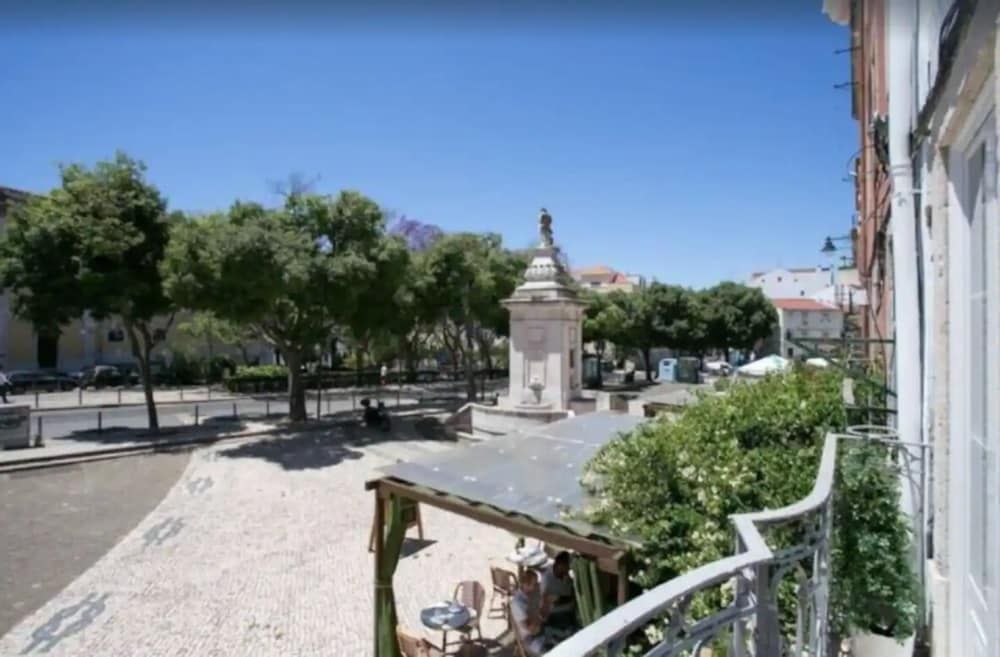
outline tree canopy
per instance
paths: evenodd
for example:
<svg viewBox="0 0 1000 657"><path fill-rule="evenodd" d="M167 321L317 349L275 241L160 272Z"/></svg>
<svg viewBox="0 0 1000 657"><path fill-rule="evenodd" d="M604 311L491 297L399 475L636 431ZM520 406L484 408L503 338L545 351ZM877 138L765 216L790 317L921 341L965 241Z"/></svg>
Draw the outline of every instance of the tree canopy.
<svg viewBox="0 0 1000 657"><path fill-rule="evenodd" d="M383 294L407 253L400 241L384 236L384 215L376 203L356 192L342 192L335 198L311 195L290 195L282 207L270 209L254 203L235 203L228 212L177 225L164 263L165 285L170 296L186 307L211 311L220 318L251 326L257 334L280 350L288 365L290 417L294 420L305 420L306 410L300 368L307 356L328 340L336 325L365 327L380 305L370 294Z"/></svg>
<svg viewBox="0 0 1000 657"><path fill-rule="evenodd" d="M150 375L150 358L156 343L157 328L168 328L173 306L163 290L160 266L167 245L171 223L180 221L180 215L168 215L166 198L145 177L146 165L120 152L112 160L99 162L91 168L77 163L60 167L61 185L45 195L31 197L13 208L0 249L0 282L10 294L14 314L32 323L39 332L58 335L61 326L88 313L96 319L119 318L129 338L132 352L138 363L144 386L150 429L159 428Z"/></svg>

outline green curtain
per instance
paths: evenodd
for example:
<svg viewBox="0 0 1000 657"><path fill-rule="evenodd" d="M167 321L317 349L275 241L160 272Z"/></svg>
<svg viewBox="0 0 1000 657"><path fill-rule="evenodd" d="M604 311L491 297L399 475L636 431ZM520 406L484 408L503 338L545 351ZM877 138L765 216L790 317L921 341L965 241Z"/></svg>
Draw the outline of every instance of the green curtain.
<svg viewBox="0 0 1000 657"><path fill-rule="evenodd" d="M400 499L394 496L390 498L386 528L378 527L377 531L385 531L385 537L381 559L376 565L376 590L375 603L377 611L377 636L376 657L401 657L396 636L397 617L392 585L393 578L400 556L405 534L405 526Z"/></svg>
<svg viewBox="0 0 1000 657"><path fill-rule="evenodd" d="M594 622L604 614L604 598L601 590L598 569L595 561L577 556L572 563L574 592L578 617L581 626L586 626ZM602 657L608 653L602 648L596 654Z"/></svg>
<svg viewBox="0 0 1000 657"><path fill-rule="evenodd" d="M604 613L604 600L600 587L600 583L597 566L593 560L579 557L573 560L572 567L574 576L573 581L579 619L582 626L586 626L600 618Z"/></svg>

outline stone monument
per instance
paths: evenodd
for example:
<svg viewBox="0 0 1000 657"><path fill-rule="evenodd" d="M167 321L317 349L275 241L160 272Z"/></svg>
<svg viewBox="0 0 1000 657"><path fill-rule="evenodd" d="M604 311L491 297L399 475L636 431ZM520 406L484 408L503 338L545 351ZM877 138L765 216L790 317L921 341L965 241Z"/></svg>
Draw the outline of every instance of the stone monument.
<svg viewBox="0 0 1000 657"><path fill-rule="evenodd" d="M554 240L551 215L543 207L539 219L539 246L531 251L532 259L524 275L524 281L503 304L510 311L509 357L510 379L508 396L499 400L502 407L530 410L569 411L571 399L579 395L582 382L581 352L582 348L582 322L585 304L579 299L574 288L569 285L569 278Z"/></svg>

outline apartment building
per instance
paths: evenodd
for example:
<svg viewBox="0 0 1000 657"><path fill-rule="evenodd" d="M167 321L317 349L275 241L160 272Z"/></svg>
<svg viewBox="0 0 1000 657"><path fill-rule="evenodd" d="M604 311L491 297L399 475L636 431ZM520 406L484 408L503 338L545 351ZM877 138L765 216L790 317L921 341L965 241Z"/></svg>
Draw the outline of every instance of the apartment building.
<svg viewBox="0 0 1000 657"><path fill-rule="evenodd" d="M622 273L604 265L597 265L589 267L573 270L570 275L584 288L594 290L600 293L606 293L617 290L625 292L630 292L645 286L645 278L639 275Z"/></svg>
<svg viewBox="0 0 1000 657"><path fill-rule="evenodd" d="M1000 211L998 207L997 122L1000 0L825 0L823 9L836 22L850 26L851 67L861 151L875 154L874 170L861 165L856 180L859 202L859 233L875 236L874 250L860 236L855 248L862 276L880 303L876 325L893 343L890 370L897 401L897 430L913 452L924 455L927 500L904 499L904 505L926 505L931 524L918 539L927 541L929 561L923 566L929 585L927 632L933 655L1000 656L1000 457L1000 243ZM889 181L885 215L879 212L883 181ZM875 217L870 230L861 225Z"/></svg>

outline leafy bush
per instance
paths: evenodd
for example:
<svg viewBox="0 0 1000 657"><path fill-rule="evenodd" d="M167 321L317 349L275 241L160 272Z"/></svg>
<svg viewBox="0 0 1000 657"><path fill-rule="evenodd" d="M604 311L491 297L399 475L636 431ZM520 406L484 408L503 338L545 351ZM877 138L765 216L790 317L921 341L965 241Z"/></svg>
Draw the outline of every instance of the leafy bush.
<svg viewBox="0 0 1000 657"><path fill-rule="evenodd" d="M202 362L193 356L180 352L175 352L170 361L163 369L161 375L164 382L170 385L193 385L202 381L204 376Z"/></svg>
<svg viewBox="0 0 1000 657"><path fill-rule="evenodd" d="M768 377L752 385L731 385L726 395L706 396L670 421L656 420L641 426L629 436L607 445L588 466L587 481L600 501L589 513L590 520L607 526L616 533L641 537L644 546L633 554L632 581L645 590L699 566L732 554L732 514L785 506L806 496L813 486L826 432L844 430L848 419L841 400L841 378L833 372L797 370L781 376ZM885 448L850 443L842 447L835 501L831 605L835 632L896 623L891 629L899 637L912 630L914 586L907 559L908 527L898 508L898 483L885 466ZM700 596L692 610L697 617L713 612L727 602L721 591ZM793 530L778 531L767 537L772 543L795 541ZM783 608L791 607L789 586L778 590ZM859 568L859 555L868 563Z"/></svg>
<svg viewBox="0 0 1000 657"><path fill-rule="evenodd" d="M237 367L235 373L227 378L232 379L241 379L245 380L269 378L287 378L288 374L287 366L281 365L256 365L254 366L241 366Z"/></svg>

